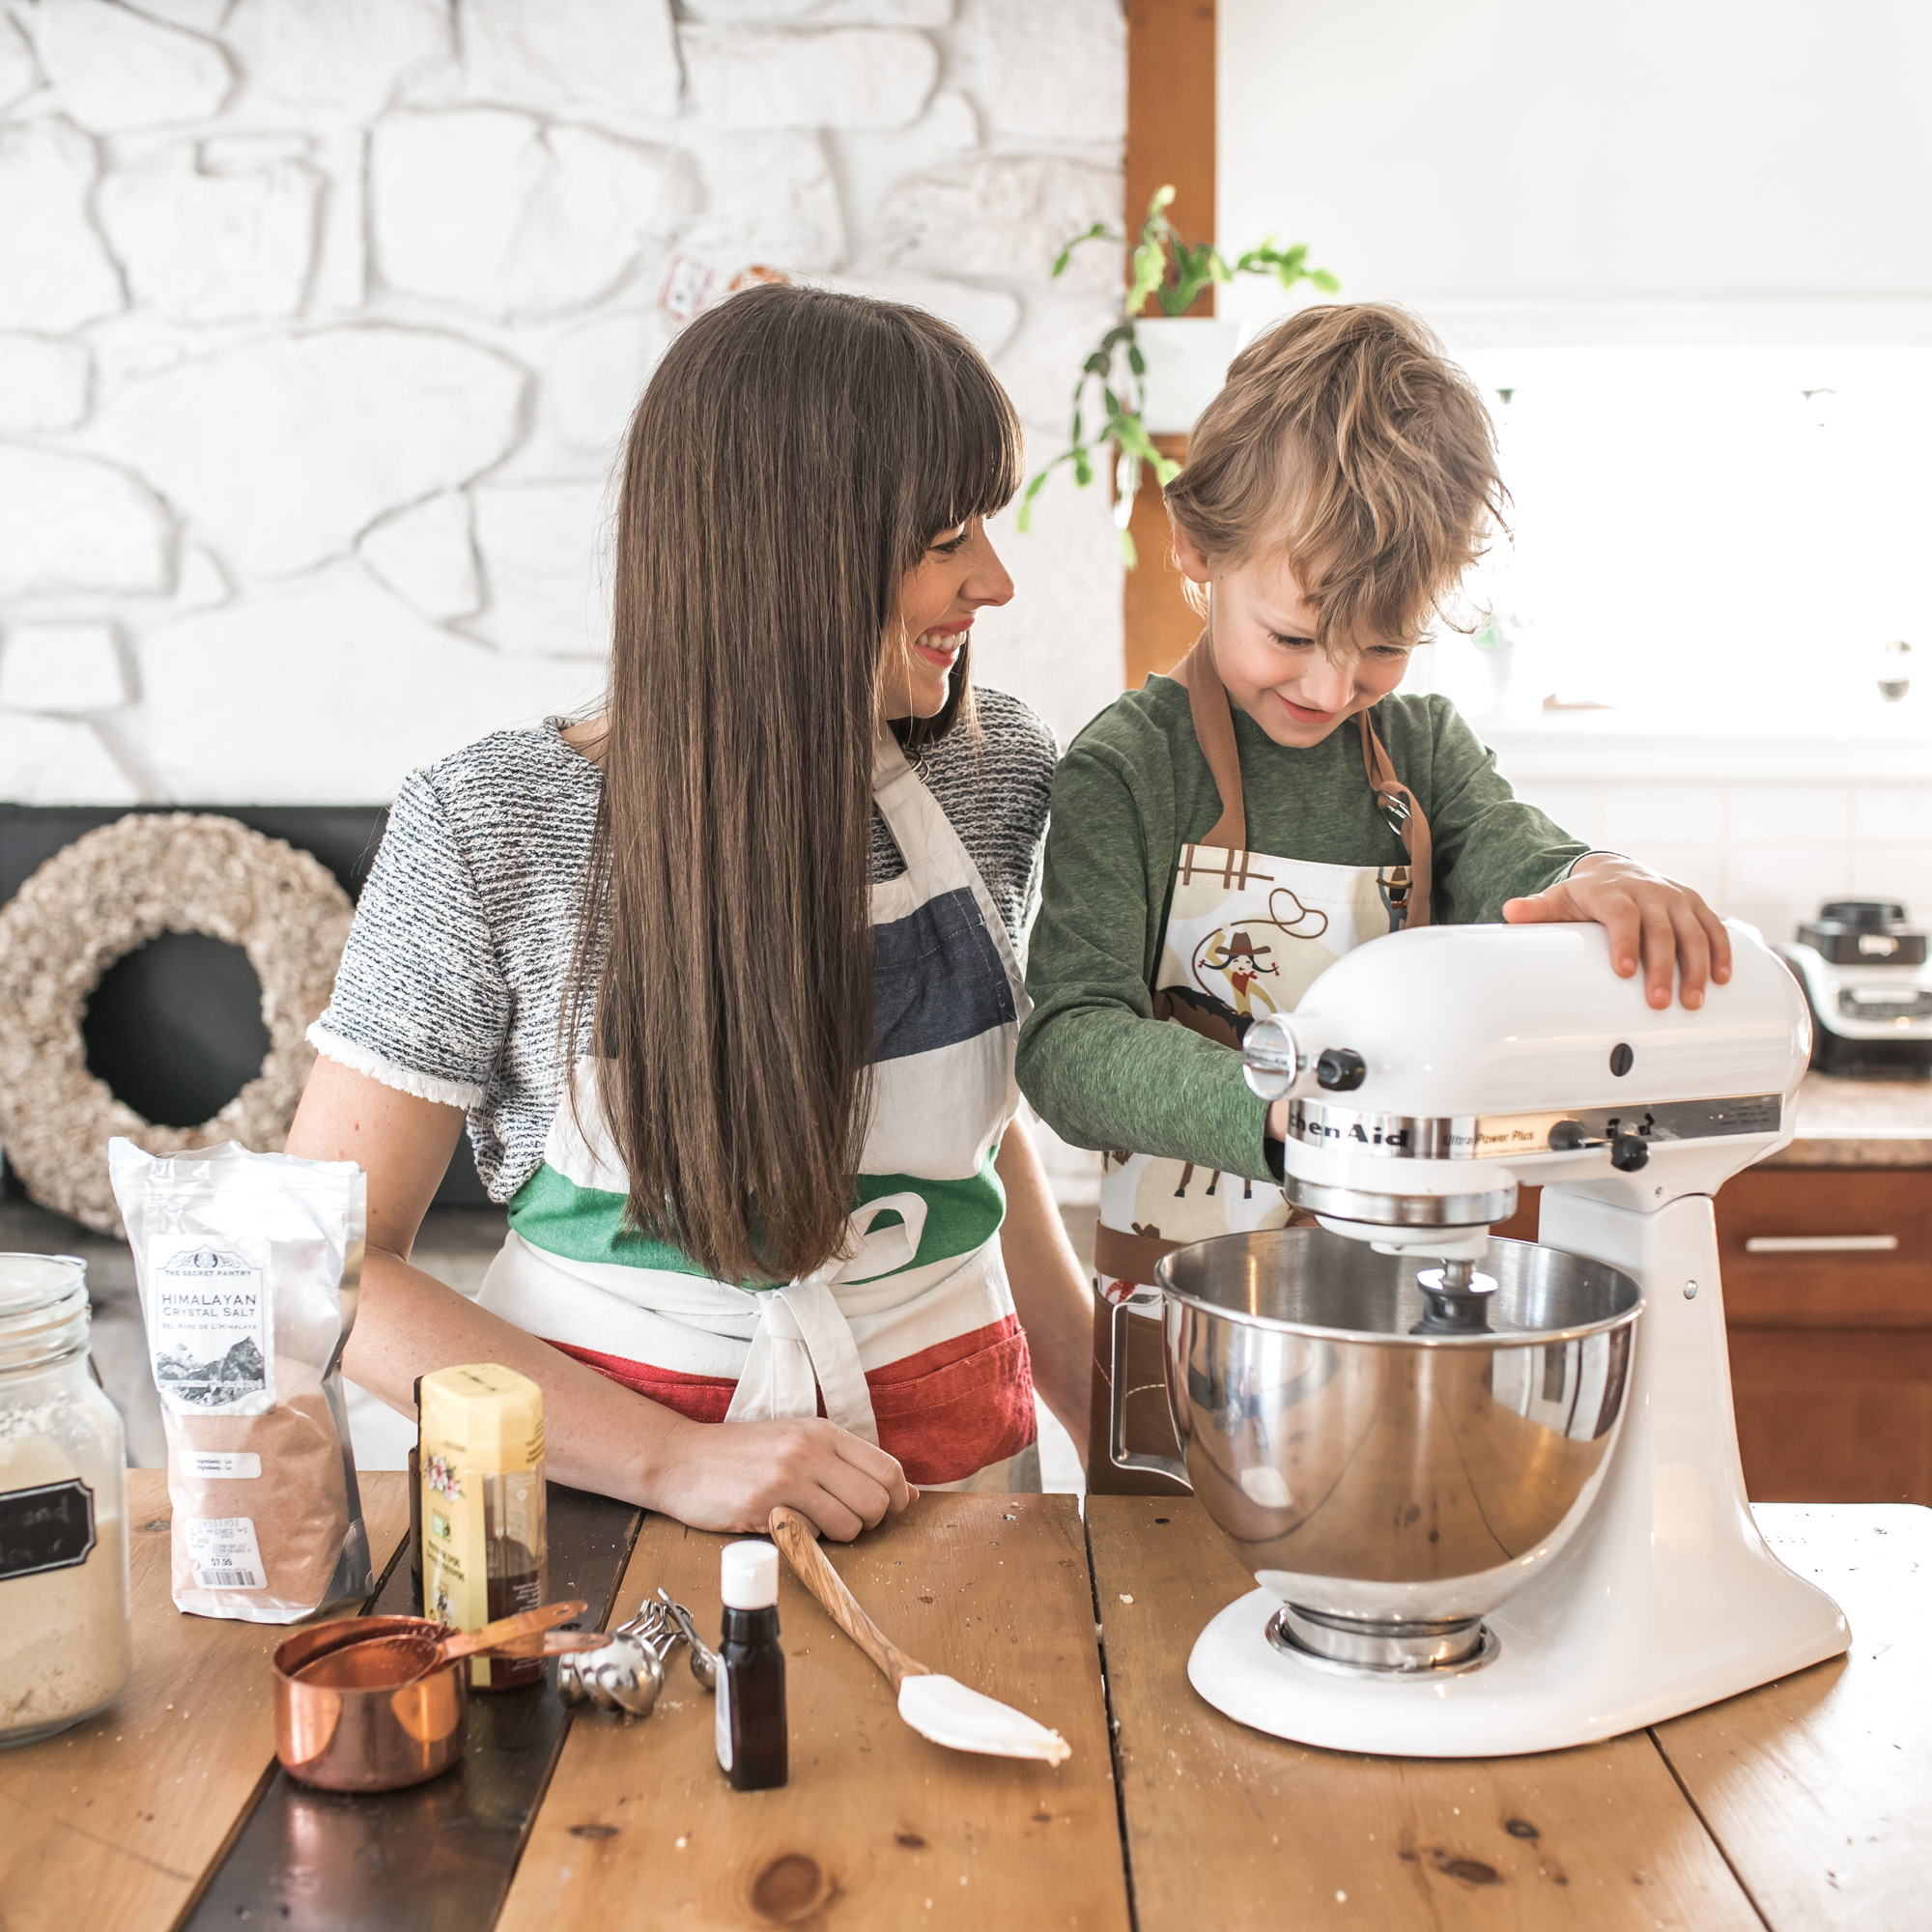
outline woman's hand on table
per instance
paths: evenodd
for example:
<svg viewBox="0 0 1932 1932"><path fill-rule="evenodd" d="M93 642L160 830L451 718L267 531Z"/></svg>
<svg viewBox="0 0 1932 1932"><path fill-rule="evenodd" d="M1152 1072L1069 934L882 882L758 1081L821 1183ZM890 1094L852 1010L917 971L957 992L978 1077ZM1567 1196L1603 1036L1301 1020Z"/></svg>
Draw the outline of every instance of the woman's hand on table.
<svg viewBox="0 0 1932 1932"><path fill-rule="evenodd" d="M784 1503L806 1516L824 1536L844 1543L904 1509L918 1496L895 1458L824 1418L711 1424L686 1423L682 1418L650 1505L695 1528L763 1533L773 1507Z"/></svg>
<svg viewBox="0 0 1932 1932"><path fill-rule="evenodd" d="M1589 921L1606 927L1613 969L1627 979L1642 968L1647 1001L1656 1009L1670 1006L1674 963L1682 1006L1692 1010L1703 1005L1707 983L1724 984L1731 973L1731 944L1721 922L1698 893L1618 854L1593 853L1578 861L1569 877L1537 894L1506 901L1501 913L1505 922L1515 923Z"/></svg>

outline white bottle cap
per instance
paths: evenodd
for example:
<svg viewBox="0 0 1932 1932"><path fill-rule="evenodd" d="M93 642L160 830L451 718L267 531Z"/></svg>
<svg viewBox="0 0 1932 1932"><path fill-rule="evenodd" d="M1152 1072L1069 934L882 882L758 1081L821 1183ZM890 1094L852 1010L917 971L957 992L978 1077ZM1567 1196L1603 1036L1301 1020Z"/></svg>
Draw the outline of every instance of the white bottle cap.
<svg viewBox="0 0 1932 1932"><path fill-rule="evenodd" d="M742 1540L725 1546L721 1556L721 1591L724 1607L750 1610L771 1606L777 1604L780 1556L775 1545L761 1540Z"/></svg>

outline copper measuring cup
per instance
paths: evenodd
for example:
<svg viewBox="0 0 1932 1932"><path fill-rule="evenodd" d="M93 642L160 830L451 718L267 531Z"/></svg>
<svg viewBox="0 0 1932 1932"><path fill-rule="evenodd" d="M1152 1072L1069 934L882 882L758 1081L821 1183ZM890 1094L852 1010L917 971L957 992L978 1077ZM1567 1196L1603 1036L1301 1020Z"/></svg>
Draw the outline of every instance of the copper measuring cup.
<svg viewBox="0 0 1932 1932"><path fill-rule="evenodd" d="M558 1653L603 1642L603 1634L545 1629L584 1611L582 1602L564 1602L498 1621L464 1637L428 1619L403 1616L353 1618L306 1630L286 1640L273 1654L278 1759L294 1777L331 1790L373 1791L402 1788L433 1777L461 1757L465 1738L470 1657L485 1650L532 1655Z"/></svg>
<svg viewBox="0 0 1932 1932"><path fill-rule="evenodd" d="M420 1617L391 1616L342 1620L301 1631L279 1645L272 1657L278 1759L294 1778L324 1789L361 1792L397 1789L432 1778L461 1758L466 1734L469 1687L467 1662L457 1662L402 1685L391 1682L363 1689L301 1683L298 1673L323 1657L374 1638L397 1635L440 1641L446 1634L441 1626Z"/></svg>

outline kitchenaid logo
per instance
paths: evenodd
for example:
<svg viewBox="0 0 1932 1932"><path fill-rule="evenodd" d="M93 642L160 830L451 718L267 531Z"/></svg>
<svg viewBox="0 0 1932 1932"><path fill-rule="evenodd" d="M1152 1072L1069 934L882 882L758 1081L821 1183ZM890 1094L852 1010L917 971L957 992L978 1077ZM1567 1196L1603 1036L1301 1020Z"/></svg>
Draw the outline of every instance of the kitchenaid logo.
<svg viewBox="0 0 1932 1932"><path fill-rule="evenodd" d="M1292 1102L1289 1122L1291 1132L1295 1138L1306 1141L1348 1142L1395 1151L1407 1151L1412 1144L1411 1130L1407 1125L1383 1127L1371 1119L1348 1116L1332 1122L1322 1113L1310 1114L1302 1101Z"/></svg>

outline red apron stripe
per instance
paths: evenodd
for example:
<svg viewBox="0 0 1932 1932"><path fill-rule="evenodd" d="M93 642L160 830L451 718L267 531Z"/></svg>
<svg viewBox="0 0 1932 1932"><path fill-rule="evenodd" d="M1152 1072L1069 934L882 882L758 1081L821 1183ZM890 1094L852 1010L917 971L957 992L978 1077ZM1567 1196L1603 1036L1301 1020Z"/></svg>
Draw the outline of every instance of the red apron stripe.
<svg viewBox="0 0 1932 1932"><path fill-rule="evenodd" d="M883 1448L898 1460L911 1483L933 1484L963 1480L982 1468L1020 1453L1037 1438L1037 1418L1027 1341L1015 1316L937 1344L866 1374ZM630 1389L696 1422L724 1421L737 1382L729 1378L690 1375L554 1341L550 1345Z"/></svg>

